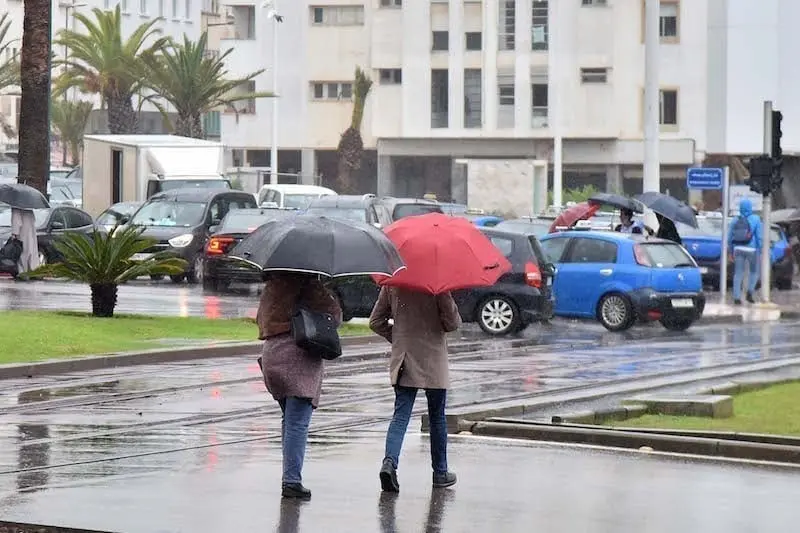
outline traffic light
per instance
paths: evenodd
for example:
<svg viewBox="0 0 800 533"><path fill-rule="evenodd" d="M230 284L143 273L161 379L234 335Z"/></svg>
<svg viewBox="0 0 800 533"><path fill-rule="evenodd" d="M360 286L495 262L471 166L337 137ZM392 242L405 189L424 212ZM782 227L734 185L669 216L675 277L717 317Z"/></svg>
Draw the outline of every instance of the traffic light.
<svg viewBox="0 0 800 533"><path fill-rule="evenodd" d="M774 110L772 113L772 134L771 151L773 166L769 187L770 192L778 190L782 184L782 150L781 143L782 133L781 124L783 116L780 111Z"/></svg>
<svg viewBox="0 0 800 533"><path fill-rule="evenodd" d="M750 179L744 182L749 186L751 191L764 195L768 194L770 190L774 167L772 158L768 155L761 155L750 159L749 164L749 169Z"/></svg>

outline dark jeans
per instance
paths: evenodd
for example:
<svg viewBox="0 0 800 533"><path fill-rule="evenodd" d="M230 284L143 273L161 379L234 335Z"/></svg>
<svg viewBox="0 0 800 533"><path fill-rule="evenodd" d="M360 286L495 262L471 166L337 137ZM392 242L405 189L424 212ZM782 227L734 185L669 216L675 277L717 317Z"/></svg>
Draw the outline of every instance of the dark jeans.
<svg viewBox="0 0 800 533"><path fill-rule="evenodd" d="M283 483L302 483L302 471L308 435L308 430L313 409L310 399L294 397L288 397L278 402L282 411L282 429Z"/></svg>
<svg viewBox="0 0 800 533"><path fill-rule="evenodd" d="M447 428L445 416L446 400L447 393L446 389L425 389L426 393L430 423L430 434L432 469L436 474L442 474L448 472L447 457ZM395 401L393 417L388 430L386 438L385 457L391 459L396 468L399 464L399 457L412 412L418 389L409 387L395 386Z"/></svg>

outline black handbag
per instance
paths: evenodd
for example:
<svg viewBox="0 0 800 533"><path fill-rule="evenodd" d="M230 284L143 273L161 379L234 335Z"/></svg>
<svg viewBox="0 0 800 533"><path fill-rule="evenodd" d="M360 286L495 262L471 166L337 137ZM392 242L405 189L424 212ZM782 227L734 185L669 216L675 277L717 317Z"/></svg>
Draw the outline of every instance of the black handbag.
<svg viewBox="0 0 800 533"><path fill-rule="evenodd" d="M333 360L341 356L342 352L341 344L336 321L332 315L299 308L291 318L291 333L297 346L305 350L310 354L326 360Z"/></svg>

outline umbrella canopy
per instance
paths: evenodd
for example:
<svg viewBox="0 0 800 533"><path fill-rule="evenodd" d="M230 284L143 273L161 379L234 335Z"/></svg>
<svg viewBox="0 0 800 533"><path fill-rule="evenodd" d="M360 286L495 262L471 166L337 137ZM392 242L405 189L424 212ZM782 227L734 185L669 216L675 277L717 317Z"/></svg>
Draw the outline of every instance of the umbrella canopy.
<svg viewBox="0 0 800 533"><path fill-rule="evenodd" d="M600 209L601 205L597 203L591 204L588 202L581 202L561 212L556 218L550 227L549 233L553 233L564 227L570 228L577 222L581 220L585 220L591 217Z"/></svg>
<svg viewBox="0 0 800 533"><path fill-rule="evenodd" d="M298 215L268 221L242 240L230 253L230 257L244 261L266 271L298 272L333 277L379 274L391 276L405 267L396 248L384 233L369 224L304 215Z"/></svg>
<svg viewBox="0 0 800 533"><path fill-rule="evenodd" d="M0 184L0 202L14 208L31 210L34 209L42 209L50 207L48 200L41 192L27 185L18 183Z"/></svg>
<svg viewBox="0 0 800 533"><path fill-rule="evenodd" d="M788 208L774 211L771 214L771 222L779 224L786 224L794 222L800 221L800 209L796 208Z"/></svg>
<svg viewBox="0 0 800 533"><path fill-rule="evenodd" d="M407 268L393 277L373 276L377 283L435 294L439 294L460 289L493 285L505 273L510 271L512 265L482 232L466 219L437 213L404 218L392 224L385 229L388 236L397 247Z"/></svg>
<svg viewBox="0 0 800 533"><path fill-rule="evenodd" d="M653 211L675 222L680 222L695 228L699 227L698 226L694 209L685 203L671 196L658 192L646 192L636 197L639 201Z"/></svg>
<svg viewBox="0 0 800 533"><path fill-rule="evenodd" d="M591 204L605 205L622 209L627 209L634 212L643 212L643 207L640 202L632 198L618 194L608 193L596 193L587 200Z"/></svg>

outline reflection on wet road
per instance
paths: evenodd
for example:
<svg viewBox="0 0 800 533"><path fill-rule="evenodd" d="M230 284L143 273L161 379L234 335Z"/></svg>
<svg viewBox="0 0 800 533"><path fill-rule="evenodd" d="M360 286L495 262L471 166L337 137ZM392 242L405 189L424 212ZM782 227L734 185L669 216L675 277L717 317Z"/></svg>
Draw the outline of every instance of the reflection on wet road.
<svg viewBox="0 0 800 533"><path fill-rule="evenodd" d="M123 531L192 531L249 530L254 522L272 527L282 510L277 495L280 411L267 397L253 356L98 371L87 374L4 381L0 397L0 514L3 518ZM432 513L449 531L478 530L531 531L535 525L559 524L558 530L585 531L581 524L599 523L616 532L698 530L686 525L687 515L650 509L648 501L681 502L696 507L700 488L713 492L706 507L695 511L710 518L704 531L729 531L734 517L753 525L748 510L729 503L744 494L759 500L763 495L751 487L758 481L784 495L785 474L759 470L710 467L543 446L476 445L474 440L456 439L450 456L463 479L454 494L453 508L437 518L437 509L451 503L435 500ZM486 341L480 350L452 355L452 385L448 402L452 408L640 376L743 362L792 358L800 351L800 322L726 327L700 327L678 335L659 328L642 328L621 336L587 328L539 328L532 331L527 345L513 348L505 341ZM393 405L383 358L346 357L328 365L322 404L314 416L308 482L317 492L307 511L283 510L287 521L299 519L302 531L378 531L392 525L390 503L379 504L373 468L381 459L381 437ZM410 436L409 458L403 461L398 531L416 530L428 511L429 478L424 440ZM763 509L772 509L772 524L785 523L784 500L764 498ZM576 514L565 505L577 505L582 512Z"/></svg>

